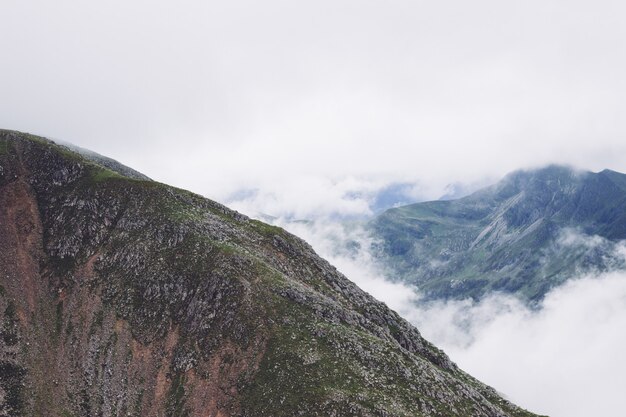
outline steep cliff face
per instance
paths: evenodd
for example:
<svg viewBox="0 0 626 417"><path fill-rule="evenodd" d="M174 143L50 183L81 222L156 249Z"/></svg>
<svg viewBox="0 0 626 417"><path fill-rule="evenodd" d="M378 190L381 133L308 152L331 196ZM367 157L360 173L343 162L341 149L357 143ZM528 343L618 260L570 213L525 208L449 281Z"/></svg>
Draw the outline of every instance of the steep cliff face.
<svg viewBox="0 0 626 417"><path fill-rule="evenodd" d="M257 222L194 194L145 179L125 177L50 141L17 132L0 131L0 416L309 416L531 416L503 399L495 392L458 369L446 355L422 339L418 331L381 303L363 292L312 251L310 245L278 228Z"/></svg>

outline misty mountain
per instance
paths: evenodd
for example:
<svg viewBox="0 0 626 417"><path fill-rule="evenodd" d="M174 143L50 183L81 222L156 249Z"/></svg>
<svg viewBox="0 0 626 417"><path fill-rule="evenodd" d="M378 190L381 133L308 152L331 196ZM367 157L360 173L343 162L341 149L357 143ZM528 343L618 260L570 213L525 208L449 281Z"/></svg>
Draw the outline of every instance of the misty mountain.
<svg viewBox="0 0 626 417"><path fill-rule="evenodd" d="M5 416L315 416L531 416L456 367L444 353L423 339L415 328L356 286L315 253L307 243L281 229L248 218L221 205L194 194L117 170L45 139L10 131L0 131L0 415Z"/></svg>
<svg viewBox="0 0 626 417"><path fill-rule="evenodd" d="M513 172L496 184L459 199L418 203L388 210L369 223L369 230L378 241L376 254L394 276L418 286L427 298L479 298L493 291L511 293L531 302L540 300L550 289L581 273L600 272L612 268L624 268L624 256L617 251L618 243L626 237L626 175L608 170L597 173L579 171L563 166L549 166L542 169Z"/></svg>
<svg viewBox="0 0 626 417"><path fill-rule="evenodd" d="M113 159L84 148L75 145L70 143L56 143L60 146L64 146L73 151L78 153L87 159L99 165L124 176L135 179L146 180L150 180L150 178L143 174Z"/></svg>

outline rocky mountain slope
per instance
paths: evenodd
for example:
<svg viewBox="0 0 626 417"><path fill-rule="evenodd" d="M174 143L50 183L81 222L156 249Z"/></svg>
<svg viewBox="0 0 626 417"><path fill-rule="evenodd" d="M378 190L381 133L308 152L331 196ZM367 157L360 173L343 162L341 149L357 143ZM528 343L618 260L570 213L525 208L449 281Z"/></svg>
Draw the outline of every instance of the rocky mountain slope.
<svg viewBox="0 0 626 417"><path fill-rule="evenodd" d="M458 200L425 202L388 210L370 223L370 230L380 242L378 255L397 277L418 285L427 296L433 298L479 298L492 291L512 293L531 302L540 300L551 288L578 274L616 268L625 268L624 257L617 249L619 242L626 237L626 175L607 170L598 173L580 172L563 166L552 166L542 169L512 173L497 184Z"/></svg>
<svg viewBox="0 0 626 417"><path fill-rule="evenodd" d="M0 416L432 416L532 416L457 368L446 355L423 339L417 330L381 303L359 289L313 251L308 244L278 228L255 221L197 195L138 177L127 177L45 139L10 131L0 131Z"/></svg>

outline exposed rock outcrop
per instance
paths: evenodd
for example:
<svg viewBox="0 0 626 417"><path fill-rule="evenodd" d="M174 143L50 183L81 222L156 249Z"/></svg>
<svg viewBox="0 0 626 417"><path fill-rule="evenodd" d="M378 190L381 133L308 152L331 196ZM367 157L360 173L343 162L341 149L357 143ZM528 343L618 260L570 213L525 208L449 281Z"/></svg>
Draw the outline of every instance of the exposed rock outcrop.
<svg viewBox="0 0 626 417"><path fill-rule="evenodd" d="M0 416L301 416L531 416L457 368L445 354L424 340L416 329L349 281L304 242L281 229L258 222L194 194L145 179L124 176L45 139L10 131L0 131Z"/></svg>

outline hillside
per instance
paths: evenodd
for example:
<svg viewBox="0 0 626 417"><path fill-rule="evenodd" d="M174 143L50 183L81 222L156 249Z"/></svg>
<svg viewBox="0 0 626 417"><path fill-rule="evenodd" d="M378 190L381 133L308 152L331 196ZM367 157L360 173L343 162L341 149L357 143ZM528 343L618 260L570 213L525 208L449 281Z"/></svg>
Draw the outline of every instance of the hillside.
<svg viewBox="0 0 626 417"><path fill-rule="evenodd" d="M381 303L366 294L313 252L308 244L280 229L248 218L208 199L137 176L125 177L123 168L113 171L69 149L41 138L12 131L0 131L0 416L256 416L531 416L456 367L446 355L423 339L417 330Z"/></svg>
<svg viewBox="0 0 626 417"><path fill-rule="evenodd" d="M607 170L598 173L582 172L564 166L550 166L542 169L514 172L495 185L456 200L425 202L388 210L369 223L370 232L381 242L377 245L379 259L400 279L416 284L428 298L480 298L494 290L514 294L530 302L537 302L552 288L579 274L626 267L623 256L616 253L616 245L626 237L626 175Z"/></svg>

